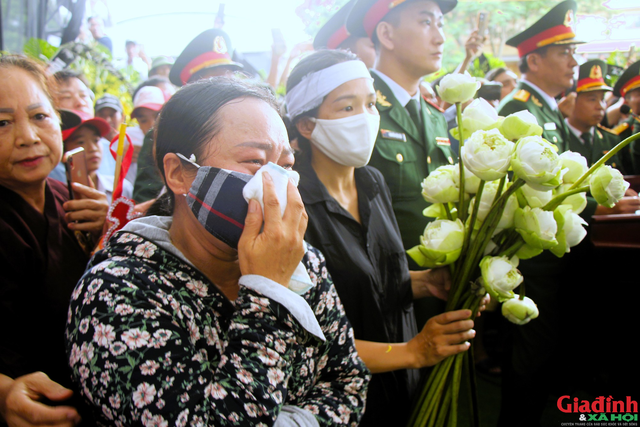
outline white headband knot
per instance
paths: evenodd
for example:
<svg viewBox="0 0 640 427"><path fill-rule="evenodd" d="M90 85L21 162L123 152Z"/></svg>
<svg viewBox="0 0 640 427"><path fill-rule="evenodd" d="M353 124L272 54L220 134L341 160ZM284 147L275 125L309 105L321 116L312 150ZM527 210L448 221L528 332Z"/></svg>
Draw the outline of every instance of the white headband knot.
<svg viewBox="0 0 640 427"><path fill-rule="evenodd" d="M319 71L308 74L290 91L286 94L285 98L288 114L292 120L303 113L311 110L321 105L324 98L332 91L346 82L360 78L365 78L373 80L365 64L359 60L351 60L339 63Z"/></svg>

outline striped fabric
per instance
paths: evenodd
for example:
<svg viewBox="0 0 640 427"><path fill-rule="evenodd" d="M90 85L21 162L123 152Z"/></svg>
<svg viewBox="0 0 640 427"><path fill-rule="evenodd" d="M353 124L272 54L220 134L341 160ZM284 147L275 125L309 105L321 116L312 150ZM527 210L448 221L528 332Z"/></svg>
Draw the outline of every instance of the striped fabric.
<svg viewBox="0 0 640 427"><path fill-rule="evenodd" d="M204 166L199 168L195 179L187 196L187 202L197 219L206 229L211 234L233 248L237 249L238 242L244 227L244 222L248 209L248 205L243 196L242 191L247 182L251 179L252 175L211 167Z"/></svg>

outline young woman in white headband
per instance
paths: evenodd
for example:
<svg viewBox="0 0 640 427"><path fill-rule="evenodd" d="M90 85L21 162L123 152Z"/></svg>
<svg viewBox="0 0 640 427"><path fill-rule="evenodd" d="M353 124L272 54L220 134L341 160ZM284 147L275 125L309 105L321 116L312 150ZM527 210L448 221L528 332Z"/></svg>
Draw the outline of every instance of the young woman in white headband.
<svg viewBox="0 0 640 427"><path fill-rule="evenodd" d="M379 125L373 81L365 65L348 51L320 50L306 57L293 69L287 83L286 103L290 125L290 139L296 139L302 152L297 156L295 168L301 175L299 189L309 217L305 239L325 255L328 269L354 330L357 352L374 375L369 386L366 409L361 425L403 425L410 414L411 399L419 380L419 368L435 365L440 360L468 349L468 342L475 334L468 310L445 313L430 319L419 335L413 312L412 299L430 296L446 298L449 277L445 270L409 271L399 231L391 203L391 195L382 175L378 170L367 165L374 147Z"/></svg>

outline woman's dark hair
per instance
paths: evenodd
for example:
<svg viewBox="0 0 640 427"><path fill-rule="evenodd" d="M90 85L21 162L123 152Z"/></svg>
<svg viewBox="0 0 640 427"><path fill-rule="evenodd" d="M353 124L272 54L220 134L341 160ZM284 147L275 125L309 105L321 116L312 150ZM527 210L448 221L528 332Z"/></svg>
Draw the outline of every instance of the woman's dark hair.
<svg viewBox="0 0 640 427"><path fill-rule="evenodd" d="M164 104L156 122L154 134L154 153L157 166L166 185L166 179L163 160L167 153L180 153L189 159L192 154L199 162L208 152L207 143L218 134L223 125L219 118L219 112L222 107L235 100L246 98L254 98L264 101L278 111L275 99L270 92L261 87L235 79L223 77L218 77L191 83L183 87ZM166 191L149 209L147 215L173 215L175 196L167 186Z"/></svg>
<svg viewBox="0 0 640 427"><path fill-rule="evenodd" d="M319 71L340 63L353 60L358 60L357 55L345 50L332 50L325 49L317 51L302 59L292 70L287 80L286 89L288 93L302 81L302 79L311 73ZM303 151L309 151L309 141L298 132L296 125L298 121L304 117L317 117L319 106L313 109L303 113L296 117L288 117L285 121L290 141L297 138L299 148Z"/></svg>

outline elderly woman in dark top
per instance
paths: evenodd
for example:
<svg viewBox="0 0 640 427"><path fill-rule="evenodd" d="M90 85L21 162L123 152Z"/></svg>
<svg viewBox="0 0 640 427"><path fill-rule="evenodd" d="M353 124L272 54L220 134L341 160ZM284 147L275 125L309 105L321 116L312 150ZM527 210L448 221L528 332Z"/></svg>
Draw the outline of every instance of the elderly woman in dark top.
<svg viewBox="0 0 640 427"><path fill-rule="evenodd" d="M269 161L289 170L294 160L285 129L272 97L265 91L234 80L219 78L186 85L164 105L156 127L155 157L167 188L167 204L150 210L166 214L134 220L111 238L104 250L96 254L72 297L67 334L69 360L75 380L102 425L291 425L302 426L357 425L364 410L364 397L370 375L356 353L353 334L320 253L302 241L308 220L295 185L288 183L286 208L282 216L273 180L264 172L264 210L255 199L246 204L240 194L245 182ZM315 286L300 296L286 288L301 259Z"/></svg>
<svg viewBox="0 0 640 427"><path fill-rule="evenodd" d="M85 198L70 201L68 187L47 177L62 157L62 140L59 116L54 107L47 78L39 64L22 57L9 55L0 57L0 184L0 352L0 424L6 423L11 426L40 425L71 426L80 419L74 403L67 401L72 393L67 387L71 386L70 375L65 358L64 341L64 327L70 295L85 268L88 258L76 239L74 232L88 232L100 236L108 207L105 196L94 189L76 184L75 190ZM52 407L39 402L45 399L62 406Z"/></svg>

